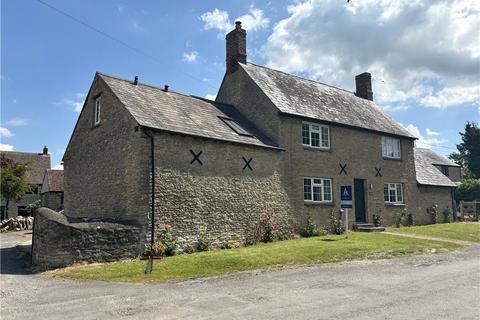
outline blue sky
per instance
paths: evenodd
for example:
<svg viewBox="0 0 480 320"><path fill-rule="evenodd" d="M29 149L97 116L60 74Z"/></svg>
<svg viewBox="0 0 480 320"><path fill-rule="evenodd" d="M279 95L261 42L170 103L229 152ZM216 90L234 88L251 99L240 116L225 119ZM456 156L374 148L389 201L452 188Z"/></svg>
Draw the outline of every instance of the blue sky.
<svg viewBox="0 0 480 320"><path fill-rule="evenodd" d="M248 33L248 60L354 91L354 75L368 70L373 74L374 100L400 123L419 136L421 144L443 154L453 152L466 120L479 122L480 7L466 0L424 1L399 1L352 0L348 3L331 0L285 1L89 1L40 0L52 7L35 0L1 1L1 148L9 150L39 152L47 144L52 156L52 165L59 164L96 70L131 79L138 74L140 81L161 86L166 83L174 90L204 97L214 97L224 74L225 49L224 34L233 27L233 22L240 17ZM65 12L70 18L52 8Z"/></svg>

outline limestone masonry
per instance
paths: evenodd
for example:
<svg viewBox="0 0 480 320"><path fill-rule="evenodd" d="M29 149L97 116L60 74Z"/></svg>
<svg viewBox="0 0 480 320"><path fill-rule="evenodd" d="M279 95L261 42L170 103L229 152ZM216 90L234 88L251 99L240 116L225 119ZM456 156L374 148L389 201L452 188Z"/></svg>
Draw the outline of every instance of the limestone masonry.
<svg viewBox="0 0 480 320"><path fill-rule="evenodd" d="M430 208L438 204L439 212L452 208L452 191L460 177L460 167L428 150L414 148L415 138L374 103L370 73L364 73L356 77L357 92L350 92L247 62L246 47L246 32L239 23L227 36L226 72L215 102L153 86L100 73L96 74L64 156L65 218L54 218L52 213L43 212L35 223L34 258L41 263L47 263L37 242L43 241L55 256L70 262L81 260L102 261L139 255L151 238L152 201L157 237L169 225L182 250L190 250L202 235L209 235L217 246L227 239L249 243L259 224L266 220L288 233L301 231L309 217L320 224L327 224L331 211L338 212L340 205L340 186L351 185L354 193L350 224L372 222L374 215L380 215L387 226L394 223L396 214L403 212L412 213L417 224L431 223ZM104 232L93 232L86 222L82 225L66 221L81 218L98 218L132 222L132 229L121 223L122 236ZM85 241L89 249L50 244L45 232L56 232L58 241L72 244L78 241ZM42 222L49 219L57 221L50 226ZM107 250L109 240L114 244Z"/></svg>

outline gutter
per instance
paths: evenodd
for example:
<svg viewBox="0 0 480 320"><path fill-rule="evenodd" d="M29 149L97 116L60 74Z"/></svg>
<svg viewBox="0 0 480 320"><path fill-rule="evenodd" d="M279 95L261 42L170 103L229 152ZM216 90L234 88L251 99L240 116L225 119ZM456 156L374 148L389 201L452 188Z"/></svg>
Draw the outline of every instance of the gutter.
<svg viewBox="0 0 480 320"><path fill-rule="evenodd" d="M150 146L151 180L151 246L155 245L154 244L155 238L154 234L155 230L155 161L154 146L155 148L154 141L154 136L150 130L144 128L144 132L150 139ZM153 268L153 260L151 256L150 258L145 273L151 273Z"/></svg>

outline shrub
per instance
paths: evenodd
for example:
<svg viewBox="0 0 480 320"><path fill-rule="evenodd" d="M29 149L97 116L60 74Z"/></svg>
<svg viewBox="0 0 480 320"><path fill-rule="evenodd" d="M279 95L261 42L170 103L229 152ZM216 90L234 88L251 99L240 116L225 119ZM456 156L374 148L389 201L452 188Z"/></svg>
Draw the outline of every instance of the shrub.
<svg viewBox="0 0 480 320"><path fill-rule="evenodd" d="M288 225L280 223L274 222L271 214L263 213L257 222L253 222L253 224L250 230L245 239L245 245L251 245L255 244L259 242L273 242L271 241L290 239L293 233L291 229Z"/></svg>
<svg viewBox="0 0 480 320"><path fill-rule="evenodd" d="M339 235L343 234L345 231L345 227L341 218L340 214L335 214L335 212L332 208L329 221L330 223L330 232L334 234Z"/></svg>
<svg viewBox="0 0 480 320"><path fill-rule="evenodd" d="M149 244L146 244L145 247L145 251L144 255L147 256L152 256L159 257L164 256L167 248L161 241L156 241L153 245Z"/></svg>
<svg viewBox="0 0 480 320"><path fill-rule="evenodd" d="M433 224L437 224L438 222L438 206L439 205L435 204L428 209L431 219L431 220Z"/></svg>
<svg viewBox="0 0 480 320"><path fill-rule="evenodd" d="M213 243L214 239L204 232L200 234L197 241L197 246L196 246L198 251L207 251L209 250L212 243Z"/></svg>
<svg viewBox="0 0 480 320"><path fill-rule="evenodd" d="M444 223L450 223L451 220L450 220L452 215L452 211L448 208L447 208L443 211Z"/></svg>
<svg viewBox="0 0 480 320"><path fill-rule="evenodd" d="M403 210L400 212L396 212L395 215L395 226L398 228L404 225L405 218L408 216L408 210L406 206L405 206Z"/></svg>
<svg viewBox="0 0 480 320"><path fill-rule="evenodd" d="M407 214L407 225L410 226L414 226L415 224L413 212L412 214L411 212Z"/></svg>
<svg viewBox="0 0 480 320"><path fill-rule="evenodd" d="M164 230L160 233L159 240L161 242L165 245L166 249L165 250L165 255L170 256L176 255L178 247L178 243L174 238L171 232L172 227L169 223L164 225Z"/></svg>
<svg viewBox="0 0 480 320"><path fill-rule="evenodd" d="M36 209L42 205L42 201L39 199L35 201L26 206L25 211L30 215L32 215L35 211Z"/></svg>
<svg viewBox="0 0 480 320"><path fill-rule="evenodd" d="M321 236L326 235L327 232L323 226L319 226L310 218L312 217L308 217L307 220L306 225L303 230L303 235L306 237Z"/></svg>
<svg viewBox="0 0 480 320"><path fill-rule="evenodd" d="M373 214L373 222L375 227L380 227L382 224L383 223L382 218L380 214Z"/></svg>

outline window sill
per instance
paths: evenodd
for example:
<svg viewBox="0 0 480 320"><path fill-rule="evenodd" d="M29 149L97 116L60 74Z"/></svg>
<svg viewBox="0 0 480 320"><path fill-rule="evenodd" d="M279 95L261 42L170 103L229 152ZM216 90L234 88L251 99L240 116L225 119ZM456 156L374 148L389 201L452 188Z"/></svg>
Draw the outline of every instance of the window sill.
<svg viewBox="0 0 480 320"><path fill-rule="evenodd" d="M102 124L100 123L96 123L98 124L93 124L91 128L92 129L94 129L100 126Z"/></svg>
<svg viewBox="0 0 480 320"><path fill-rule="evenodd" d="M402 161L402 158L395 158L382 156L383 159L386 160L398 161Z"/></svg>
<svg viewBox="0 0 480 320"><path fill-rule="evenodd" d="M335 206L335 203L333 202L315 202L311 201L311 202L304 201L304 205L307 206L326 206L330 207Z"/></svg>
<svg viewBox="0 0 480 320"><path fill-rule="evenodd" d="M331 152L331 149L329 148L311 147L313 146L302 145L304 150L318 151L327 152Z"/></svg>
<svg viewBox="0 0 480 320"><path fill-rule="evenodd" d="M404 207L405 205L405 203L385 203L385 206L390 207Z"/></svg>

